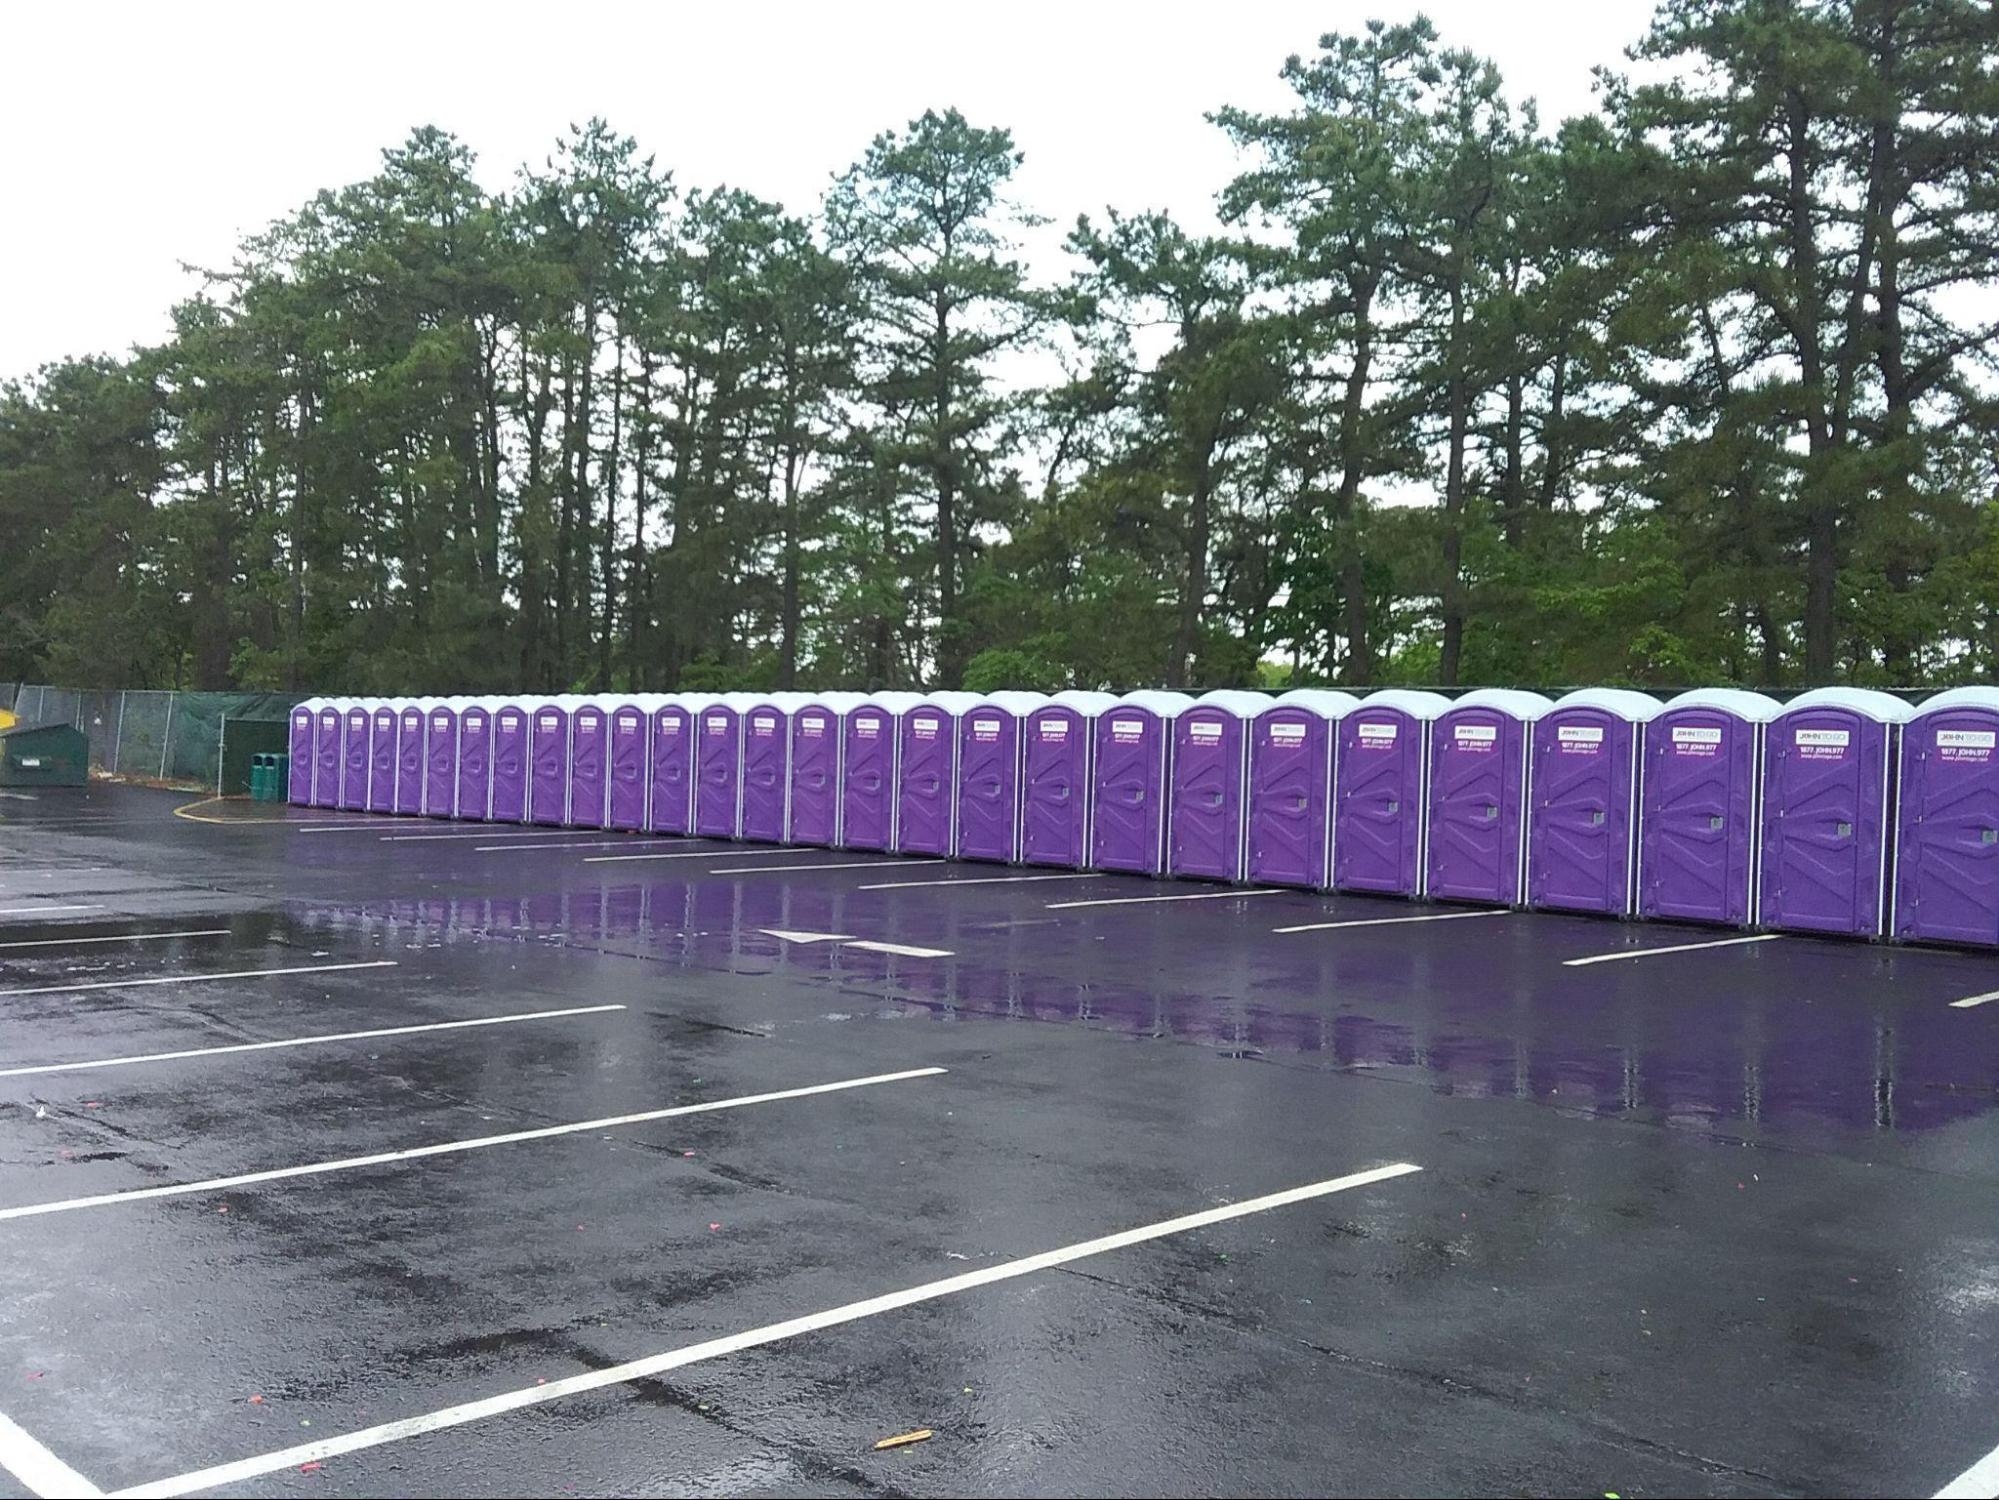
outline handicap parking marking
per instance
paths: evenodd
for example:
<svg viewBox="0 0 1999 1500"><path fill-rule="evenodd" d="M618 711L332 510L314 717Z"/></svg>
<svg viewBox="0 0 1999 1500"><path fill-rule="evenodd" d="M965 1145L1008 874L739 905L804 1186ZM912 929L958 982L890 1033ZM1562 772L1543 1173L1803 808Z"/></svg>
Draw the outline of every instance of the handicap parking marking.
<svg viewBox="0 0 1999 1500"><path fill-rule="evenodd" d="M1720 939L1706 942L1621 950L1615 952L1585 956L1562 961L1564 966L1574 967L1749 944L1757 944L1781 939L1782 934L1766 933Z"/></svg>
<svg viewBox="0 0 1999 1500"><path fill-rule="evenodd" d="M491 1136L433 1143L423 1146L184 1183L174 1183L0 1209L0 1222L133 1202L218 1192L259 1184L366 1168L683 1117L818 1096L946 1074L944 1067L929 1067L898 1072L543 1127Z"/></svg>
<svg viewBox="0 0 1999 1500"><path fill-rule="evenodd" d="M1309 892L1287 888L1260 888L1253 889L1152 896L1115 898L1048 903L1044 909L1055 910L1201 900L1242 899L1252 897L1285 894L1309 895Z"/></svg>
<svg viewBox="0 0 1999 1500"><path fill-rule="evenodd" d="M0 1412L0 1466L39 1500L96 1500L105 1493L60 1459L44 1445L4 1414Z"/></svg>
<svg viewBox="0 0 1999 1500"><path fill-rule="evenodd" d="M152 941L225 936L231 936L231 929L205 929L187 931L68 937L0 942L0 950L91 944Z"/></svg>
<svg viewBox="0 0 1999 1500"><path fill-rule="evenodd" d="M1505 909L1493 909L1379 918L1342 920L1277 927L1272 929L1273 933L1284 934L1315 931L1489 917L1511 916L1512 912Z"/></svg>
<svg viewBox="0 0 1999 1500"><path fill-rule="evenodd" d="M677 1369L1039 1273L1078 1261L1242 1218L1411 1175L1423 1169L1414 1163L1395 1163L1118 1232L666 1352L221 1465L116 1491L119 1497L172 1497L237 1484L283 1470L460 1426L590 1391L652 1378Z"/></svg>
<svg viewBox="0 0 1999 1500"><path fill-rule="evenodd" d="M61 985L0 989L0 999L34 995L118 989L141 986L154 986L215 981L280 977L291 975L337 972L397 966L397 960L374 960L341 963L167 976L152 976Z"/></svg>

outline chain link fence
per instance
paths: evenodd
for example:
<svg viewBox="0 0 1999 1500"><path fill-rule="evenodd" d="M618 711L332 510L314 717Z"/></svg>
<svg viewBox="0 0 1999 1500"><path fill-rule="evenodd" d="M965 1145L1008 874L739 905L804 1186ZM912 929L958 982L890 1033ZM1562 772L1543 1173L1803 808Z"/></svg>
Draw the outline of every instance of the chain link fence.
<svg viewBox="0 0 1999 1500"><path fill-rule="evenodd" d="M297 698L287 694L257 693L77 690L45 685L0 683L0 708L11 712L24 724L66 723L87 734L92 770L131 778L220 788L225 720L284 721Z"/></svg>

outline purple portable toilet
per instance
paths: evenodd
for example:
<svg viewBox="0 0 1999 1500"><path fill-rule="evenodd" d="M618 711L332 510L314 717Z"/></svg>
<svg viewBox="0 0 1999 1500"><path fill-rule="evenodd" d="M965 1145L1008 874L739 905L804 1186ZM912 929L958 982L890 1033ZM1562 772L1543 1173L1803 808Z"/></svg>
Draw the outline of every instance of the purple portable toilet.
<svg viewBox="0 0 1999 1500"><path fill-rule="evenodd" d="M570 716L569 788L567 821L575 827L604 828L609 790L610 710L617 700L604 697L585 697L574 703Z"/></svg>
<svg viewBox="0 0 1999 1500"><path fill-rule="evenodd" d="M651 709L651 739L648 755L647 829L658 834L685 835L693 831L695 711L686 695L667 695Z"/></svg>
<svg viewBox="0 0 1999 1500"><path fill-rule="evenodd" d="M340 699L321 699L316 713L313 744L313 806L333 809L338 806L344 765L343 741L347 701Z"/></svg>
<svg viewBox="0 0 1999 1500"><path fill-rule="evenodd" d="M314 697L295 705L290 714L287 801L293 805L310 805L313 801L313 782L317 759L315 744L316 725L325 699Z"/></svg>
<svg viewBox="0 0 1999 1500"><path fill-rule="evenodd" d="M1540 693L1511 689L1478 689L1454 699L1432 724L1427 819L1426 895L1435 898L1511 906L1524 901L1531 726L1553 707L1552 701Z"/></svg>
<svg viewBox="0 0 1999 1500"><path fill-rule="evenodd" d="M404 700L375 699L370 701L368 741L369 751L368 786L365 807L369 812L392 813L396 806L396 783L398 768L398 724Z"/></svg>
<svg viewBox="0 0 1999 1500"><path fill-rule="evenodd" d="M345 810L368 811L372 727L375 700L345 700L344 725L341 739L342 759L338 805Z"/></svg>
<svg viewBox="0 0 1999 1500"><path fill-rule="evenodd" d="M1902 729L1892 932L1900 939L1999 946L1999 787L1999 690L1986 685L1950 689L1925 700Z"/></svg>
<svg viewBox="0 0 1999 1500"><path fill-rule="evenodd" d="M877 692L846 715L841 798L841 846L886 851L894 847L897 802L896 755L900 715L923 701L919 694L899 692Z"/></svg>
<svg viewBox="0 0 1999 1500"><path fill-rule="evenodd" d="M954 852L957 754L960 715L981 702L979 695L956 691L928 693L900 713L897 726L895 850L900 853L950 856Z"/></svg>
<svg viewBox="0 0 1999 1500"><path fill-rule="evenodd" d="M1370 694L1337 725L1332 887L1336 890L1420 897L1426 868L1430 724L1450 707L1449 700L1434 692L1387 688Z"/></svg>
<svg viewBox="0 0 1999 1500"><path fill-rule="evenodd" d="M693 712L695 793L693 831L702 837L732 839L739 836L741 805L742 713L756 698L750 694L732 693L720 695L689 695L683 700Z"/></svg>
<svg viewBox="0 0 1999 1500"><path fill-rule="evenodd" d="M1891 695L1867 689L1828 687L1811 691L1789 701L1767 728L1765 740L1759 918L1762 926L1875 937L1887 930L1897 741L1897 730L1912 716L1909 704Z"/></svg>
<svg viewBox="0 0 1999 1500"><path fill-rule="evenodd" d="M1591 687L1566 694L1533 725L1529 816L1528 902L1535 907L1629 916L1635 907L1640 796L1645 728L1663 706L1648 694L1625 689Z"/></svg>
<svg viewBox="0 0 1999 1500"><path fill-rule="evenodd" d="M1761 772L1766 725L1782 710L1775 698L1735 688L1707 688L1681 693L1669 701L1647 728L1640 816L1638 914L1644 918L1749 925L1756 920L1756 864L1759 847Z"/></svg>
<svg viewBox="0 0 1999 1500"><path fill-rule="evenodd" d="M632 698L606 700L608 721L606 827L613 830L642 831L646 826L646 803L649 774L648 748L650 722L653 710L666 701L662 695L642 695Z"/></svg>
<svg viewBox="0 0 1999 1500"><path fill-rule="evenodd" d="M426 725L431 699L402 699L396 703L396 764L392 810L398 814L415 815L421 811L423 786L426 768Z"/></svg>
<svg viewBox="0 0 1999 1500"><path fill-rule="evenodd" d="M491 815L494 729L496 711L503 706L503 700L486 697L463 701L458 710L458 736L453 813L456 818L483 821Z"/></svg>
<svg viewBox="0 0 1999 1500"><path fill-rule="evenodd" d="M839 844L844 731L846 714L866 701L863 694L837 691L809 697L792 713L789 783L790 805L786 841L800 845L831 848Z"/></svg>
<svg viewBox="0 0 1999 1500"><path fill-rule="evenodd" d="M1024 733L1027 717L1050 701L1042 693L1007 690L986 695L960 717L958 736L958 854L959 858L1009 863L1019 860Z"/></svg>
<svg viewBox="0 0 1999 1500"><path fill-rule="evenodd" d="M1349 692L1325 689L1289 690L1258 715L1251 728L1250 767L1247 800L1248 831L1247 876L1255 882L1320 889L1330 884L1333 778L1339 722L1361 702Z"/></svg>
<svg viewBox="0 0 1999 1500"><path fill-rule="evenodd" d="M1094 781L1094 749L1097 722L1120 701L1115 695L1099 691L1065 690L1031 712L1023 728L1020 786L1020 860L1027 864L1081 870L1087 865L1092 844L1091 797Z"/></svg>
<svg viewBox="0 0 1999 1500"><path fill-rule="evenodd" d="M531 778L531 716L542 700L530 697L489 700L491 711L489 818L494 822L519 823L527 821Z"/></svg>
<svg viewBox="0 0 1999 1500"><path fill-rule="evenodd" d="M1219 689L1203 695L1175 718L1171 762L1168 874L1224 880L1241 880L1246 860L1248 750L1254 719L1274 702L1266 693Z"/></svg>
<svg viewBox="0 0 1999 1500"><path fill-rule="evenodd" d="M1175 720L1196 701L1185 693L1166 690L1139 690L1123 695L1113 707L1096 716L1090 868L1160 875L1166 868L1171 781L1169 772Z"/></svg>
<svg viewBox="0 0 1999 1500"><path fill-rule="evenodd" d="M536 824L560 826L566 822L568 809L570 728L572 713L581 700L573 695L531 700L529 722L528 821Z"/></svg>
<svg viewBox="0 0 1999 1500"><path fill-rule="evenodd" d="M454 810L457 773L457 729L460 709L469 699L428 699L424 730L424 765L418 811L426 817L451 817Z"/></svg>
<svg viewBox="0 0 1999 1500"><path fill-rule="evenodd" d="M780 692L759 696L742 712L741 839L778 844L785 841L788 820L790 785L790 754L793 714L810 699L805 693Z"/></svg>

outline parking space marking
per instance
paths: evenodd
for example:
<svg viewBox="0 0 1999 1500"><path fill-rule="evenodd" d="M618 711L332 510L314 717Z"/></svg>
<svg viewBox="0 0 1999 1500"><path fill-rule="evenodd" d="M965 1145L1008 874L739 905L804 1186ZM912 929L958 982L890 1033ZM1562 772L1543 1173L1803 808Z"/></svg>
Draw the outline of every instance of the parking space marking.
<svg viewBox="0 0 1999 1500"><path fill-rule="evenodd" d="M1027 883L1112 878L1097 872L1046 874L879 883L861 885L855 889L864 891L955 886L981 886L994 884Z"/></svg>
<svg viewBox="0 0 1999 1500"><path fill-rule="evenodd" d="M818 870L841 870L888 867L913 867L950 862L942 858L926 859L890 858L892 859L805 865L761 865L722 867L702 872L709 875L731 875L770 872L794 872Z"/></svg>
<svg viewBox="0 0 1999 1500"><path fill-rule="evenodd" d="M128 934L103 936L89 936L0 942L0 950L86 944L130 942L223 936L230 936L230 929L207 929L175 932Z"/></svg>
<svg viewBox="0 0 1999 1500"><path fill-rule="evenodd" d="M1990 1500L1999 1495L1999 1448L1996 1448L1937 1493L1934 1500Z"/></svg>
<svg viewBox="0 0 1999 1500"><path fill-rule="evenodd" d="M0 1222L123 1203L223 1191L269 1182L397 1163L500 1146L839 1092L945 1074L945 1067L924 1068L623 1115L569 1123L491 1136L435 1143L423 1146L186 1183L169 1184L0 1209Z"/></svg>
<svg viewBox="0 0 1999 1500"><path fill-rule="evenodd" d="M1999 1000L1999 990L1963 998L1950 1002L1951 1007L1965 1009L1975 1008Z"/></svg>
<svg viewBox="0 0 1999 1500"><path fill-rule="evenodd" d="M221 972L217 973L143 977L62 985L0 989L0 999L33 995L101 990L252 978L262 978L397 966L396 960L376 960L331 964Z"/></svg>
<svg viewBox="0 0 1999 1500"><path fill-rule="evenodd" d="M1343 920L1278 927L1271 930L1275 933L1284 934L1314 931L1488 917L1508 916L1514 914L1505 909L1493 909L1378 918Z"/></svg>
<svg viewBox="0 0 1999 1500"><path fill-rule="evenodd" d="M1612 961L1618 961L1778 940L1783 934L1768 933L1728 938L1705 942L1628 950L1586 956L1562 961L1564 966L1583 966Z"/></svg>
<svg viewBox="0 0 1999 1500"><path fill-rule="evenodd" d="M806 944L835 941L843 942L851 940L854 935L779 929L758 929L761 933L786 942Z"/></svg>
<svg viewBox="0 0 1999 1500"><path fill-rule="evenodd" d="M0 916L41 915L56 912L99 911L107 909L102 904L65 904L63 905L46 905L31 907L0 907Z"/></svg>
<svg viewBox="0 0 1999 1500"><path fill-rule="evenodd" d="M4 1414L0 1412L0 1469L5 1469L32 1494L45 1500L95 1500L104 1493Z"/></svg>
<svg viewBox="0 0 1999 1500"><path fill-rule="evenodd" d="M952 950L944 950L872 940L848 941L841 946L891 955L921 958L937 958L955 956Z"/></svg>
<svg viewBox="0 0 1999 1500"><path fill-rule="evenodd" d="M116 1491L119 1497L170 1497L240 1483L285 1469L431 1433L586 1392L654 1377L676 1369L1052 1269L1080 1260L1419 1172L1418 1164L1396 1163L1099 1237L702 1343L234 1462Z"/></svg>
<svg viewBox="0 0 1999 1500"><path fill-rule="evenodd" d="M1054 910L1214 899L1233 899L1280 894L1311 894L1301 890L1295 892L1288 888L1264 888L1245 890L1233 890L1184 894L1087 900L1045 904L1045 909Z"/></svg>
<svg viewBox="0 0 1999 1500"><path fill-rule="evenodd" d="M441 1031L468 1029L622 1011L627 1008L620 1003L588 1006L328 1034L75 1062L0 1068L0 1078L44 1075L132 1065L410 1035Z"/></svg>
<svg viewBox="0 0 1999 1500"><path fill-rule="evenodd" d="M387 834L380 836L383 842L490 840L497 839L547 839L576 838L579 833L592 831L572 828L534 827L528 825L487 823L477 830L451 833ZM662 838L674 836L633 834L634 838Z"/></svg>
<svg viewBox="0 0 1999 1500"><path fill-rule="evenodd" d="M728 851L721 849L709 849L697 851L679 851L655 854L600 856L586 856L582 863L624 862L728 857ZM767 857L782 857L796 858L819 855L830 851L815 848L789 851L773 849Z"/></svg>
<svg viewBox="0 0 1999 1500"><path fill-rule="evenodd" d="M621 838L572 842L556 842L552 841L475 845L472 852L536 851L547 849L596 849L625 847L635 842L651 842L651 836L633 833Z"/></svg>

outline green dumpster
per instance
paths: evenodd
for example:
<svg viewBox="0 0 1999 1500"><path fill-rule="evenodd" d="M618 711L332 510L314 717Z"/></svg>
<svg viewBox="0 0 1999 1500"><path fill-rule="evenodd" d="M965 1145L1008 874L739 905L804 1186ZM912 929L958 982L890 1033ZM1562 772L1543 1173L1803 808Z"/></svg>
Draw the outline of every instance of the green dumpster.
<svg viewBox="0 0 1999 1500"><path fill-rule="evenodd" d="M18 725L0 732L0 787L82 787L88 784L89 742L87 734L65 723Z"/></svg>

